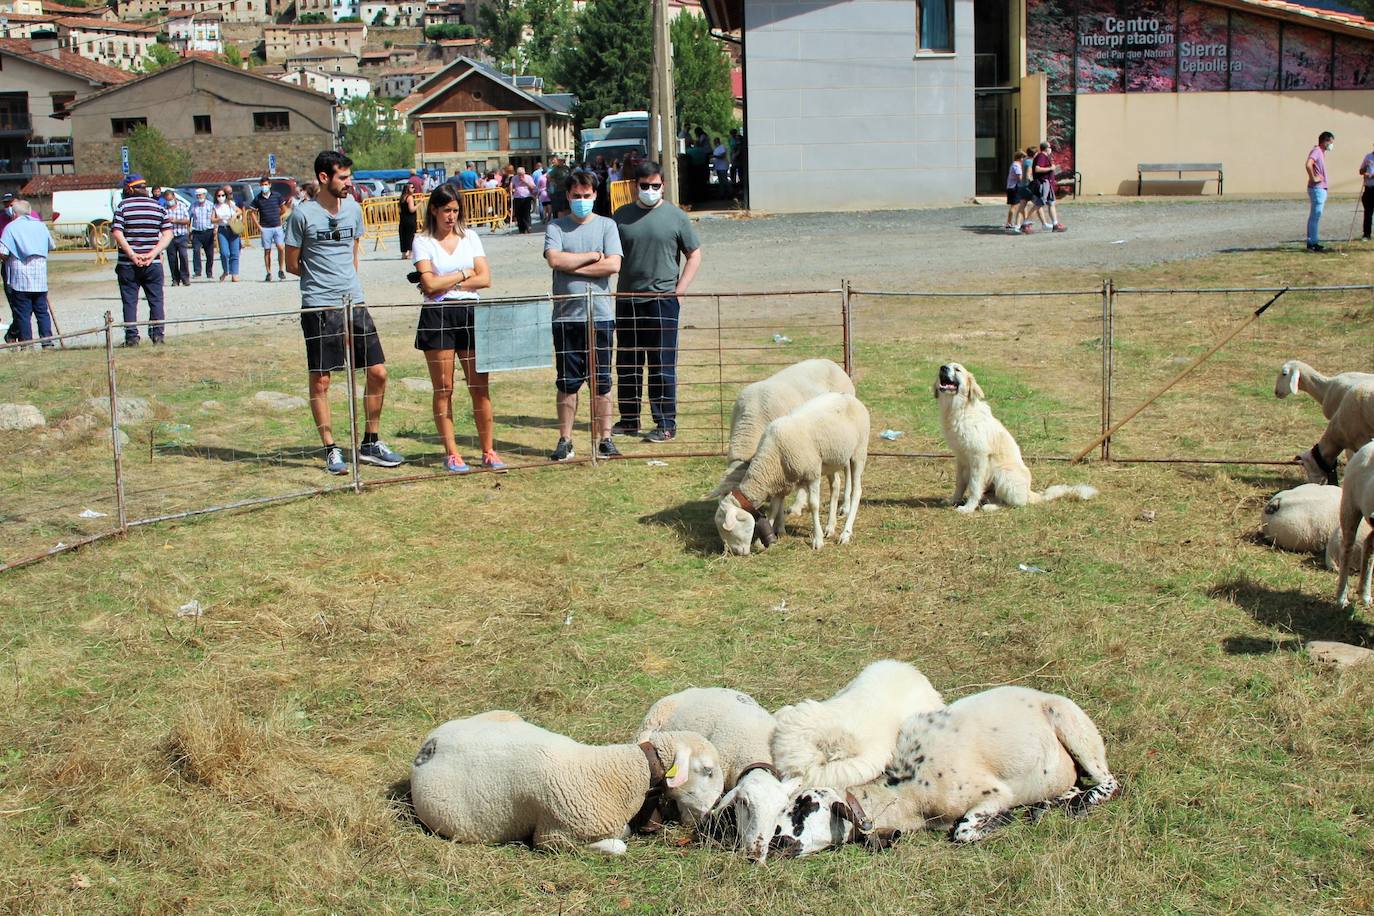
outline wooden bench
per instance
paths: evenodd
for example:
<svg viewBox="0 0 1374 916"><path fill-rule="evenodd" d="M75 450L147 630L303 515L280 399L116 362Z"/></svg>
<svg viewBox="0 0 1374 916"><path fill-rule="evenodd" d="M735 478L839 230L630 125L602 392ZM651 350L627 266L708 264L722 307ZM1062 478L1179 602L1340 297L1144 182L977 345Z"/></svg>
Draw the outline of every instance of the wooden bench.
<svg viewBox="0 0 1374 916"><path fill-rule="evenodd" d="M1146 174L1165 173L1176 173L1176 178L1151 178L1152 182L1159 182L1177 184L1187 182L1215 180L1218 186L1218 197L1223 193L1223 163L1196 163L1181 162L1177 163L1138 163L1137 196L1143 194L1143 181ZM1215 172L1215 178L1185 178L1184 173Z"/></svg>

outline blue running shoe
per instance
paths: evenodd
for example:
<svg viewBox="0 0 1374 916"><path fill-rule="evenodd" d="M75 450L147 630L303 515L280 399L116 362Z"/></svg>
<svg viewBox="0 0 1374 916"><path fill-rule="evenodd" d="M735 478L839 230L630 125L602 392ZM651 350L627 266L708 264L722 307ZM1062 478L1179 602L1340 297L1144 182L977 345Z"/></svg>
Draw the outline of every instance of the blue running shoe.
<svg viewBox="0 0 1374 916"><path fill-rule="evenodd" d="M361 444L358 455L360 461L383 467L396 467L404 462L404 457L388 448L384 443L379 440L374 442Z"/></svg>
<svg viewBox="0 0 1374 916"><path fill-rule="evenodd" d="M447 472L458 474L464 474L469 472L471 468L462 458L457 455L450 454L446 456L444 468Z"/></svg>
<svg viewBox="0 0 1374 916"><path fill-rule="evenodd" d="M331 446L326 451L325 468L328 473L339 475L347 474L349 470L348 464L345 462L342 451L338 446Z"/></svg>

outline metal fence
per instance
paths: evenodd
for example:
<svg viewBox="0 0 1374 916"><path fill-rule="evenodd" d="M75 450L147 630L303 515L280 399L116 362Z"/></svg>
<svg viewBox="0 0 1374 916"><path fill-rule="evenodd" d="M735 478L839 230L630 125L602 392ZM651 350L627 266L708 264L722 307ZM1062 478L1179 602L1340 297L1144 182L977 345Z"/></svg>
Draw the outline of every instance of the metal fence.
<svg viewBox="0 0 1374 916"><path fill-rule="evenodd" d="M1072 460L1078 455L1115 462L1286 463L1317 436L1324 422L1311 405L1274 405L1274 374L1283 360L1298 357L1325 371L1368 367L1374 286L1229 289L1118 289L1109 280L1096 288L962 293L852 289L846 281L831 289L684 296L677 328L677 437L661 446L616 438L626 457L640 461L724 454L732 404L742 386L804 358L829 357L849 370L873 418L872 456L936 459L946 454L931 393L936 371L943 362L960 361L977 375L996 411L1031 460ZM0 570L14 568L135 527L227 510L449 475L434 420L436 375L412 344L421 305L411 302L368 305L389 358L382 436L410 459L398 469L361 468L353 445L364 435L365 380L350 370L337 376L329 393L336 441L353 460L345 477L326 477L301 354L301 309L131 325L114 322L53 337L66 349L22 354L19 344L0 345L0 384L10 400L37 405L44 424L24 430L25 416L0 412L0 442L8 456L0 475ZM554 367L491 374L494 446L512 471L545 466L558 437ZM597 430L605 409L583 390L574 433L576 463L598 462ZM452 401L460 448L480 477L473 408L461 390ZM662 329L620 301L617 325L622 332ZM607 367L607 354L588 344L583 355L589 379ZM622 335L615 358L650 347ZM117 345L134 330L146 341L132 350ZM651 425L647 371L640 417ZM169 346L148 346L150 331L163 334ZM619 418L615 372L609 409ZM1259 318L1254 311L1281 291L1281 297ZM352 305L336 308L351 329ZM474 306L478 309L510 302L494 298Z"/></svg>

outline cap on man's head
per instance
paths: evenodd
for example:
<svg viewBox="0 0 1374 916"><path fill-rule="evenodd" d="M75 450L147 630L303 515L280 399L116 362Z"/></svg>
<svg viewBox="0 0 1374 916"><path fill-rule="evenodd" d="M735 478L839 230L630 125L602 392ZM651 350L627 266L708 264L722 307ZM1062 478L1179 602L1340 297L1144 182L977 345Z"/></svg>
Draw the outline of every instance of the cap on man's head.
<svg viewBox="0 0 1374 916"><path fill-rule="evenodd" d="M206 188L199 187L194 190L195 195L200 196L206 196L208 193Z"/></svg>
<svg viewBox="0 0 1374 916"><path fill-rule="evenodd" d="M132 189L138 187L146 187L146 182L144 177L137 173L131 173L124 179L123 186L126 189Z"/></svg>
<svg viewBox="0 0 1374 916"><path fill-rule="evenodd" d="M12 193L6 193L0 198L0 202L5 202L7 203L15 199L15 195Z"/></svg>

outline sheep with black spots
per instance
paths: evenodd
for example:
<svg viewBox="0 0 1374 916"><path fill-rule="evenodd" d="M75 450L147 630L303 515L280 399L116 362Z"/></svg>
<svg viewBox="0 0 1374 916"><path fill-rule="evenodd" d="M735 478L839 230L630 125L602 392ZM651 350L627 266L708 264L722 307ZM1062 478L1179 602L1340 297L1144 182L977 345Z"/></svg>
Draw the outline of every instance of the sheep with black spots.
<svg viewBox="0 0 1374 916"><path fill-rule="evenodd" d="M770 423L748 468L736 487L723 491L729 480L723 482L710 496L720 498L714 520L725 547L737 555L748 555L757 532L764 546L773 538L762 508L776 496L775 513L780 511L781 500L800 487L806 486L812 514L813 532L811 546L820 550L825 538L835 535L838 494L834 475L846 473L845 494L848 515L838 543L845 544L851 539L862 491L861 480L867 457L870 418L866 407L851 394L827 393L811 399L783 417ZM832 478L829 522L823 533L820 518L820 489L822 477Z"/></svg>
<svg viewBox="0 0 1374 916"><path fill-rule="evenodd" d="M803 790L779 820L772 846L775 856L795 857L855 840L881 846L912 830L948 827L955 842L979 841L1010 820L1014 808L1027 807L1037 814L1059 805L1077 814L1116 796L1120 786L1108 767L1103 740L1092 720L1068 698L1021 687L1000 687L964 698L944 708L915 715L902 725L895 756L882 778L843 792L832 788ZM1079 786L1080 772L1088 785Z"/></svg>
<svg viewBox="0 0 1374 916"><path fill-rule="evenodd" d="M590 746L530 724L512 712L494 711L442 724L426 737L411 769L411 795L417 817L438 835L461 842L482 843L528 842L537 848L585 847L604 854L622 855L629 823L661 793L676 802L680 809L704 813L710 809L721 793L723 778L714 747L700 735L686 731L653 732L643 745Z"/></svg>

